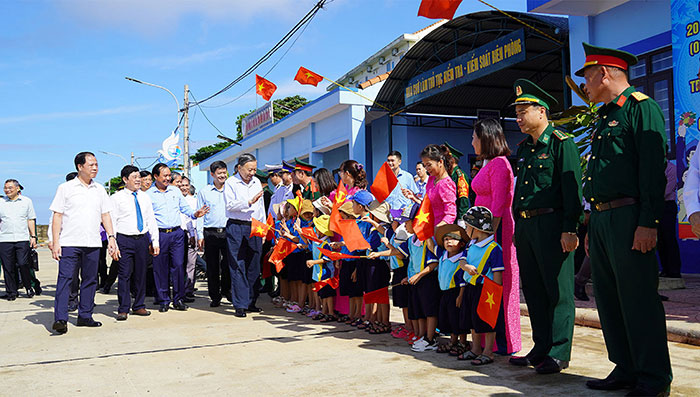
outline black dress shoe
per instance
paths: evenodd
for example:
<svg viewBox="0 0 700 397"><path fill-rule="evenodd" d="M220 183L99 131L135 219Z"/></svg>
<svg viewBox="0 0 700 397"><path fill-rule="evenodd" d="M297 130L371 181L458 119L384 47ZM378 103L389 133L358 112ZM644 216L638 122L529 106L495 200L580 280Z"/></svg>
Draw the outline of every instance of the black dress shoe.
<svg viewBox="0 0 700 397"><path fill-rule="evenodd" d="M649 396L664 397L669 396L670 392L670 387L663 388L665 389L660 390L642 385L637 385L633 390L626 394L626 396Z"/></svg>
<svg viewBox="0 0 700 397"><path fill-rule="evenodd" d="M52 327L52 329L57 332L56 333L60 334L64 334L68 331L67 322L63 320L57 320L59 321L55 321Z"/></svg>
<svg viewBox="0 0 700 397"><path fill-rule="evenodd" d="M27 294L27 298L31 298L35 296L35 294L34 290L30 287L31 288L27 288L26 292Z"/></svg>
<svg viewBox="0 0 700 397"><path fill-rule="evenodd" d="M195 296L193 292L187 292L185 296L189 298L195 298Z"/></svg>
<svg viewBox="0 0 700 397"><path fill-rule="evenodd" d="M181 301L177 302L176 302L172 305L174 310L182 311L186 311L188 307L188 306Z"/></svg>
<svg viewBox="0 0 700 397"><path fill-rule="evenodd" d="M8 301L12 301L16 300L17 297L14 295L8 295L7 298Z"/></svg>
<svg viewBox="0 0 700 397"><path fill-rule="evenodd" d="M35 285L33 289L34 289L36 295L38 296L42 294L42 290L41 286L37 283L37 285Z"/></svg>
<svg viewBox="0 0 700 397"><path fill-rule="evenodd" d="M549 374L560 373L561 369L558 363L551 357L547 356L536 368L536 372L539 374Z"/></svg>
<svg viewBox="0 0 700 397"><path fill-rule="evenodd" d="M216 301L211 301L210 303L210 307L214 308L215 307L219 307L221 303L220 304L220 300L214 300Z"/></svg>
<svg viewBox="0 0 700 397"><path fill-rule="evenodd" d="M195 299L193 298L187 297L187 296L183 298L182 301L183 302L187 303L191 303L195 301Z"/></svg>
<svg viewBox="0 0 700 397"><path fill-rule="evenodd" d="M93 320L92 318L88 318L84 319L85 318L78 317L76 324L76 326L93 327L101 327L103 323Z"/></svg>
<svg viewBox="0 0 700 397"><path fill-rule="evenodd" d="M584 286L580 286L575 284L574 294L575 298L581 301L589 301L590 299L587 294L585 288L585 284Z"/></svg>
<svg viewBox="0 0 700 397"><path fill-rule="evenodd" d="M509 359L509 363L516 366L522 366L524 367L530 365L530 363L527 357L525 356L514 356Z"/></svg>
<svg viewBox="0 0 700 397"><path fill-rule="evenodd" d="M69 312L74 312L78 310L78 307L76 306L69 306L68 309Z"/></svg>
<svg viewBox="0 0 700 397"><path fill-rule="evenodd" d="M635 386L634 382L615 378L610 374L607 378L603 379L598 379L590 380L586 382L586 386L591 389L598 390L619 390L624 389L631 388Z"/></svg>
<svg viewBox="0 0 700 397"><path fill-rule="evenodd" d="M160 304L159 312L167 312L169 309L169 304Z"/></svg>
<svg viewBox="0 0 700 397"><path fill-rule="evenodd" d="M244 310L247 312L254 313L261 313L263 310L260 308L256 306L251 306Z"/></svg>
<svg viewBox="0 0 700 397"><path fill-rule="evenodd" d="M241 318L246 317L246 314L245 309L236 309L234 316L237 317Z"/></svg>
<svg viewBox="0 0 700 397"><path fill-rule="evenodd" d="M109 286L105 286L102 290L103 293L105 294L109 294L111 289L111 287Z"/></svg>
<svg viewBox="0 0 700 397"><path fill-rule="evenodd" d="M229 291L229 293L222 294L226 300L228 300L231 304L232 302L232 295Z"/></svg>

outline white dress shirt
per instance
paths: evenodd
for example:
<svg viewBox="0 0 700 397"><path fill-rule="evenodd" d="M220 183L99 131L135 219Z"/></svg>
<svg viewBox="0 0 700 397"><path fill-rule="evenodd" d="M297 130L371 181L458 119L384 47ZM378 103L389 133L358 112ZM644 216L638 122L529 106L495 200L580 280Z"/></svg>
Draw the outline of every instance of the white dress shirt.
<svg viewBox="0 0 700 397"><path fill-rule="evenodd" d="M0 242L11 242L28 241L30 238L28 226L28 220L32 219L36 219L36 217L32 201L27 197L18 194L15 200L11 200L7 197L0 198Z"/></svg>
<svg viewBox="0 0 700 397"><path fill-rule="evenodd" d="M180 215L182 223L181 224L182 229L188 232L190 237L196 237L196 220L192 219L191 217L181 213ZM197 210L197 197L192 195L188 195L183 197L191 208L193 212Z"/></svg>
<svg viewBox="0 0 700 397"><path fill-rule="evenodd" d="M683 199L688 219L693 213L700 211L700 150L696 150L689 162L686 178L683 190Z"/></svg>
<svg viewBox="0 0 700 397"><path fill-rule="evenodd" d="M79 178L60 184L49 209L55 213L63 214L61 228L58 243L62 247L102 247L102 240L100 235L101 215L111 212L112 208L110 200L104 187L92 180L89 185L84 185Z"/></svg>
<svg viewBox="0 0 700 397"><path fill-rule="evenodd" d="M115 234L118 233L126 235L139 235L149 231L153 247L159 247L159 233L150 197L145 192L137 191L137 198L141 211L143 223L143 230L138 231L137 215L133 192L125 188L111 195L111 200L113 209L111 215Z"/></svg>
<svg viewBox="0 0 700 397"><path fill-rule="evenodd" d="M224 196L227 218L245 221L249 221L253 218L261 222L265 222L265 215L264 200L262 196L253 204L249 206L249 202L254 196L262 191L262 185L258 178L253 177L249 183L244 182L238 173L226 179L224 187Z"/></svg>

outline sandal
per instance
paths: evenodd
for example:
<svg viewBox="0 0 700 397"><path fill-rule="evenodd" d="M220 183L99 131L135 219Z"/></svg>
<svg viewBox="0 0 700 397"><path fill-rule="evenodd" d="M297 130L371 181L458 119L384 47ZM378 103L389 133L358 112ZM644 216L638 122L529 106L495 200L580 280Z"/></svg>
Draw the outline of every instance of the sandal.
<svg viewBox="0 0 700 397"><path fill-rule="evenodd" d="M442 344L438 345L436 352L439 353L447 353L451 351L455 346L450 344Z"/></svg>
<svg viewBox="0 0 700 397"><path fill-rule="evenodd" d="M470 350L457 356L457 360L464 361L469 360L473 360L477 358L478 356Z"/></svg>
<svg viewBox="0 0 700 397"><path fill-rule="evenodd" d="M319 313L312 317L312 320L317 320L315 321L321 320L325 318L325 315L320 313Z"/></svg>
<svg viewBox="0 0 700 397"><path fill-rule="evenodd" d="M322 323L334 322L337 321L337 318L333 315L327 315L319 321Z"/></svg>
<svg viewBox="0 0 700 397"><path fill-rule="evenodd" d="M493 363L493 359L489 357L482 354L477 357L473 360L471 362L472 365L476 366L480 366Z"/></svg>
<svg viewBox="0 0 700 397"><path fill-rule="evenodd" d="M349 325L354 326L352 327L357 327L363 323L363 320L361 318L357 318L349 323ZM347 325L347 322L346 323Z"/></svg>
<svg viewBox="0 0 700 397"><path fill-rule="evenodd" d="M356 326L358 327L356 328L361 329L366 329L371 327L372 325L373 324L369 321L364 321Z"/></svg>
<svg viewBox="0 0 700 397"><path fill-rule="evenodd" d="M340 315L337 319L336 321L340 323L347 323L347 322L349 319L350 318L346 315Z"/></svg>
<svg viewBox="0 0 700 397"><path fill-rule="evenodd" d="M465 352L466 348L463 344L458 342L457 344L453 345L448 353L451 356L458 356Z"/></svg>
<svg viewBox="0 0 700 397"><path fill-rule="evenodd" d="M369 333L372 334L379 334L390 333L391 331L391 327L392 326L379 323L376 323L376 326L370 329Z"/></svg>

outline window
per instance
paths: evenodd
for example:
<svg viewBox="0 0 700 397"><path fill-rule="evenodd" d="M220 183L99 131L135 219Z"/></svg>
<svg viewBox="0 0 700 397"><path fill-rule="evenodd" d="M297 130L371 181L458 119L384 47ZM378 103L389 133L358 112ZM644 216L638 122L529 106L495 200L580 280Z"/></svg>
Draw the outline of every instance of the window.
<svg viewBox="0 0 700 397"><path fill-rule="evenodd" d="M643 77L646 75L646 59L640 59L638 63L637 64L630 67L629 72L629 76L630 80L632 80Z"/></svg>
<svg viewBox="0 0 700 397"><path fill-rule="evenodd" d="M665 52L654 55L651 56L652 64L652 73L655 73L672 68L673 64L672 52L670 50Z"/></svg>

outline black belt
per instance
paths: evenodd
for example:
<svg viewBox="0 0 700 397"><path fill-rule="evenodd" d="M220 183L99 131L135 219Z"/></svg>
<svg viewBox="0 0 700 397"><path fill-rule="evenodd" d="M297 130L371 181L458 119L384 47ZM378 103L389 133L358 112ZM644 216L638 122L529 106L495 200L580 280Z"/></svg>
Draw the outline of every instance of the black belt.
<svg viewBox="0 0 700 397"><path fill-rule="evenodd" d="M118 236L120 236L133 239L136 240L140 239L146 235L144 232L144 234L132 235L128 235L120 233L117 233Z"/></svg>
<svg viewBox="0 0 700 397"><path fill-rule="evenodd" d="M182 230L181 227L174 227L172 228L159 228L159 231L163 233L169 233L174 232L178 230Z"/></svg>
<svg viewBox="0 0 700 397"><path fill-rule="evenodd" d="M238 225L250 225L253 223L250 221L246 221L235 219L231 219L229 218L227 222L227 225L233 224Z"/></svg>
<svg viewBox="0 0 700 397"><path fill-rule="evenodd" d="M520 218L527 219L538 216L555 212L554 208L541 208L539 209L523 210L517 211L517 214Z"/></svg>
<svg viewBox="0 0 700 397"><path fill-rule="evenodd" d="M207 227L206 226L203 230L205 232L225 233L225 228Z"/></svg>
<svg viewBox="0 0 700 397"><path fill-rule="evenodd" d="M622 198L603 203L597 203L591 206L597 211L600 212L609 210L625 206L633 205L638 203L638 200L634 198Z"/></svg>

